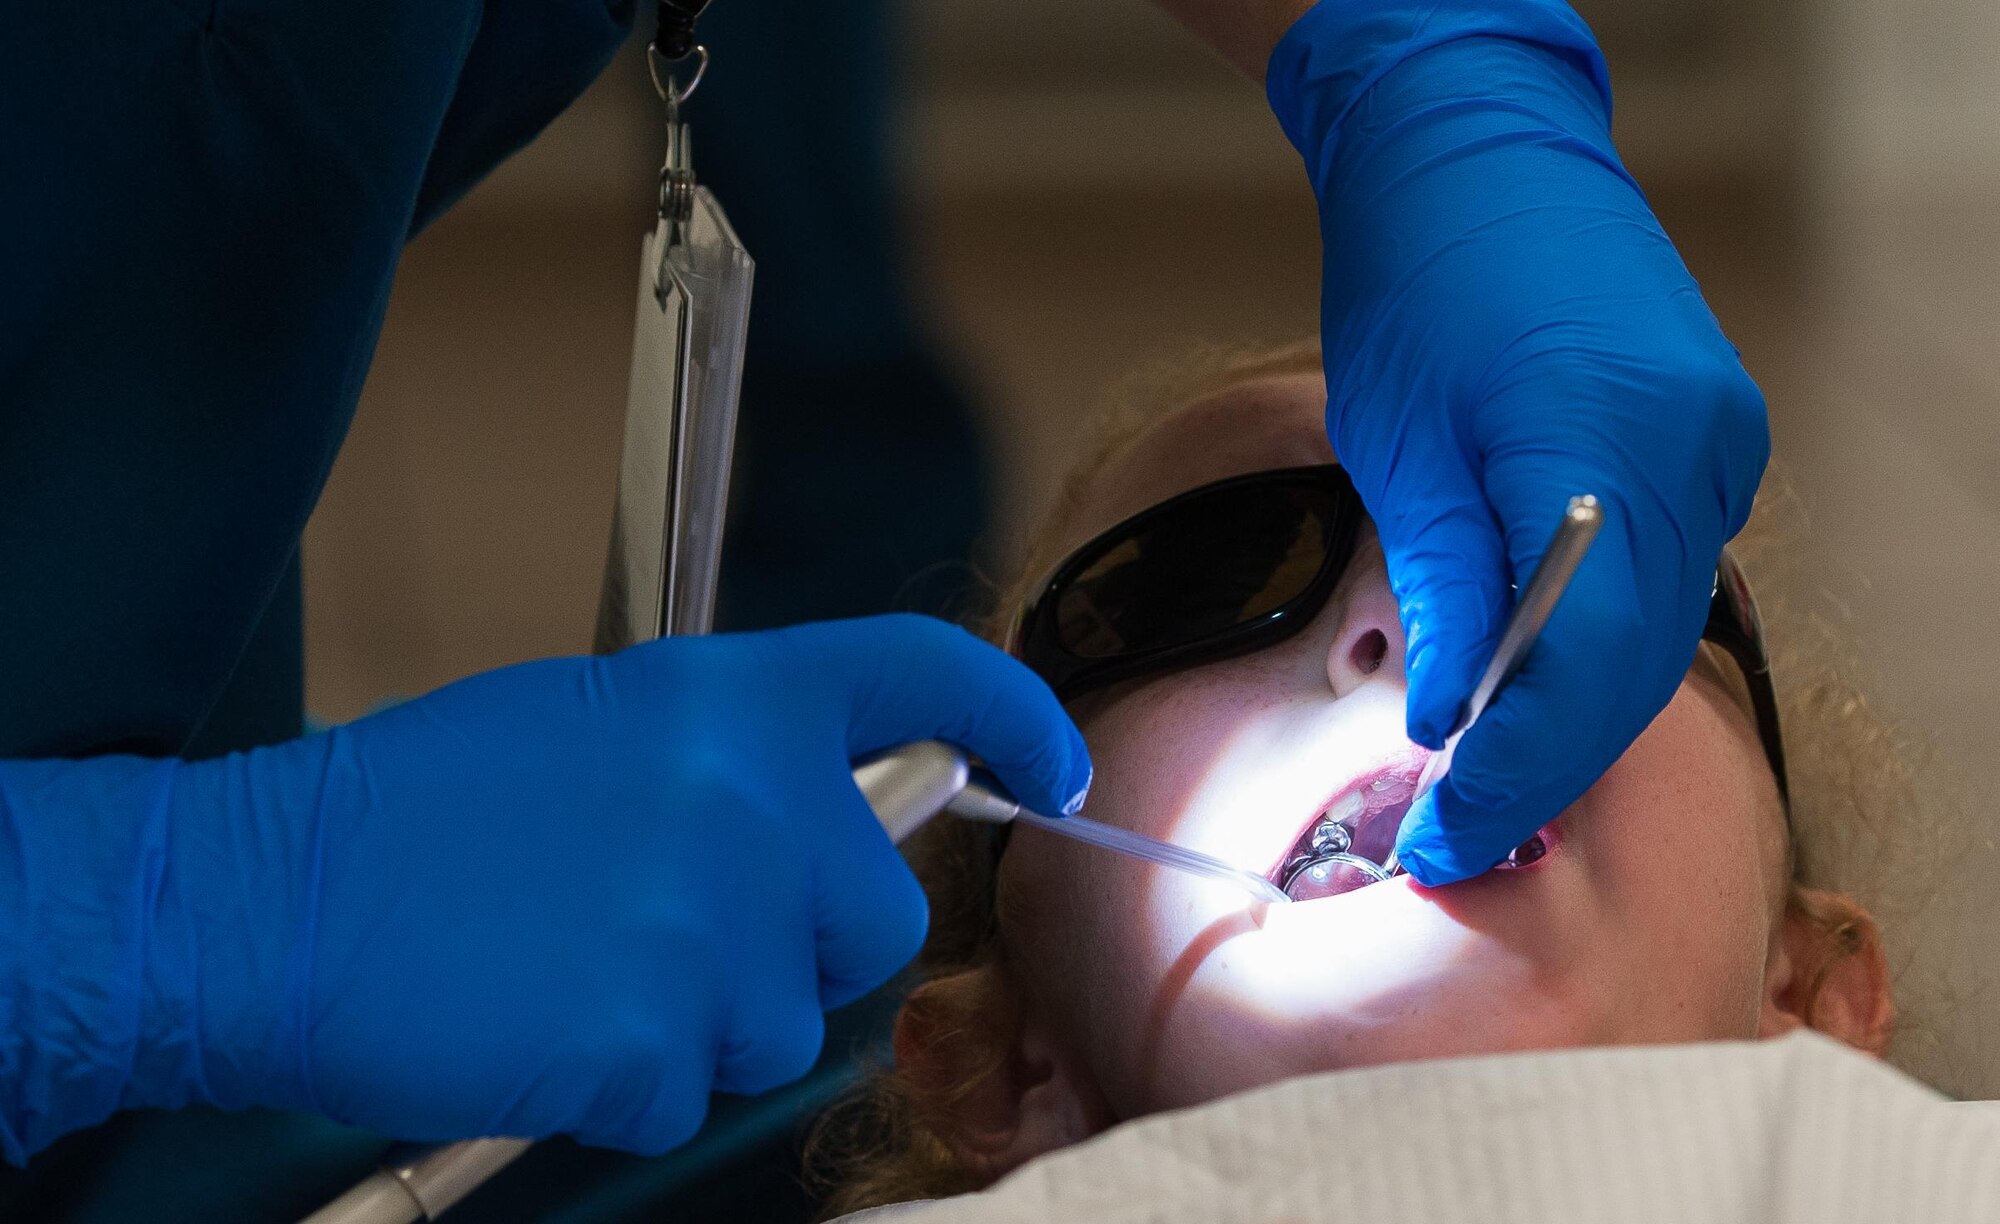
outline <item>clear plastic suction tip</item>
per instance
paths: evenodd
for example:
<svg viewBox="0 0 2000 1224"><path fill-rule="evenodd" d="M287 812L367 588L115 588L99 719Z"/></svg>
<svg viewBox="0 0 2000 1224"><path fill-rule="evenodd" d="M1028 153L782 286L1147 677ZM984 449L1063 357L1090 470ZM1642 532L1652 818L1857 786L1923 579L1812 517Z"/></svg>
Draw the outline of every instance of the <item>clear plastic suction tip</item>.
<svg viewBox="0 0 2000 1224"><path fill-rule="evenodd" d="M1179 870L1191 874L1234 884L1258 900L1271 903L1286 903L1291 899L1263 876L1229 864L1210 855L1079 816L1052 818L1021 808L1014 820L1055 834Z"/></svg>

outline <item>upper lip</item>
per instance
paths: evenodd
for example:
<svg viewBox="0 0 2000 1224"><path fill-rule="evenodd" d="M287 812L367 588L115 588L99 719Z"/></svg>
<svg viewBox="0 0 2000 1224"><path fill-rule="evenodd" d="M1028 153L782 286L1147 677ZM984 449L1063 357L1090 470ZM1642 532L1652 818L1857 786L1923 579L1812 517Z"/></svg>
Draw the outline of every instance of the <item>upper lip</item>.
<svg viewBox="0 0 2000 1224"><path fill-rule="evenodd" d="M1377 863L1385 861L1394 844L1402 819L1414 800L1417 781L1431 752L1412 744L1404 750L1345 781L1326 793L1296 830L1266 875L1282 887L1282 876L1303 839L1338 802L1351 793L1360 793L1367 807L1350 825L1354 829L1352 852Z"/></svg>

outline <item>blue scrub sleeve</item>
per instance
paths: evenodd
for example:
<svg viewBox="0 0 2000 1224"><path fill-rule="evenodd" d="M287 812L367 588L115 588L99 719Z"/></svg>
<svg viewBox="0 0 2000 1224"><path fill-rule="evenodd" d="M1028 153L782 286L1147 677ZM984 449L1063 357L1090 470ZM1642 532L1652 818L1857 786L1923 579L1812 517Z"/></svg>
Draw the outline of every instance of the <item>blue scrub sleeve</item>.
<svg viewBox="0 0 2000 1224"><path fill-rule="evenodd" d="M396 263L407 235L548 122L599 70L623 39L631 5L594 0L311 3L307 0L127 0L109 5L37 3L10 8L0 48L0 536L0 757L181 752L209 716L285 576L353 412L376 342Z"/></svg>

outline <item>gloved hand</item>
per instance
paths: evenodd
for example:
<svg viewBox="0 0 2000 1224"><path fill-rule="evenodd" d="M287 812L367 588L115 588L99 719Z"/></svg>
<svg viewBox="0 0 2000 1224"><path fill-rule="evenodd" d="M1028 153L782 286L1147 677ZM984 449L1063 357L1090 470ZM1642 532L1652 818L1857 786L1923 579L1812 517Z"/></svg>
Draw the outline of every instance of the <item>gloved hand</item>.
<svg viewBox="0 0 2000 1224"><path fill-rule="evenodd" d="M1320 204L1324 248L1323 325L1330 437L1378 525L1408 639L1410 737L1437 748L1492 654L1512 602L1509 582L1525 583L1571 494L1594 493L1606 504L1606 527L1525 666L1460 743L1449 775L1406 821L1397 851L1417 880L1435 886L1485 870L1586 790L1664 707L1689 666L1704 620L1719 549L1745 522L1770 448L1763 401L1610 142L1608 74L1586 25L1560 0L1323 0L1286 32L1269 61L1266 86L1276 115L1305 158Z"/></svg>
<svg viewBox="0 0 2000 1224"><path fill-rule="evenodd" d="M123 1105L258 1104L311 1110L410 1139L570 1133L587 1142L657 1153L693 1134L711 1089L755 1093L804 1074L821 1046L822 1013L882 983L918 950L926 924L925 898L850 780L851 759L888 745L937 736L979 753L1027 803L1058 811L1088 783L1081 738L1042 682L998 651L938 621L902 616L644 644L615 656L538 661L474 677L342 728L277 747L195 764L133 758L0 764L0 1119L0 1140L10 1161Z"/></svg>

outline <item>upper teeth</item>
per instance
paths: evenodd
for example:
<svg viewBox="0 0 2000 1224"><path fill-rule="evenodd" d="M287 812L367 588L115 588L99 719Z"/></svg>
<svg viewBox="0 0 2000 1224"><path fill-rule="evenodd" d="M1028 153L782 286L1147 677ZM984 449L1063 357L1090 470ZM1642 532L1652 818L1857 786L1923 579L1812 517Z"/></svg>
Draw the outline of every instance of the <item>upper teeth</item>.
<svg viewBox="0 0 2000 1224"><path fill-rule="evenodd" d="M1323 819L1337 823L1345 823L1361 815L1366 807L1366 800L1359 791L1350 791L1335 800L1328 808Z"/></svg>

